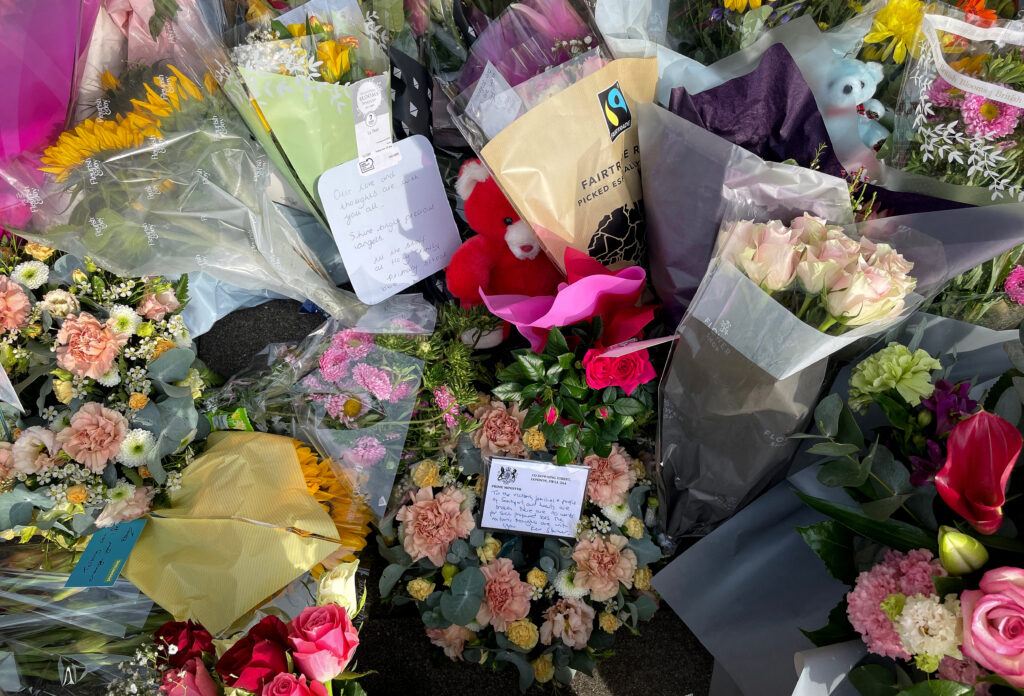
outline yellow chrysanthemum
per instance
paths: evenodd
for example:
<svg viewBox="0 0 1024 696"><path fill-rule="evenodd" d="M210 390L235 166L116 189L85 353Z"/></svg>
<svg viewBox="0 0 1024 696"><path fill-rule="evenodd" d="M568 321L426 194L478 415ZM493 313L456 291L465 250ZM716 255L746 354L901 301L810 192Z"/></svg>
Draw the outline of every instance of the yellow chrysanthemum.
<svg viewBox="0 0 1024 696"><path fill-rule="evenodd" d="M923 16L924 4L921 0L892 0L875 15L871 30L864 38L865 44L882 44L874 49L868 57L886 61L891 56L895 63L902 64L909 52L914 58L918 56L917 33Z"/></svg>
<svg viewBox="0 0 1024 696"><path fill-rule="evenodd" d="M723 0L726 9L742 13L749 9L755 9L761 6L761 0Z"/></svg>

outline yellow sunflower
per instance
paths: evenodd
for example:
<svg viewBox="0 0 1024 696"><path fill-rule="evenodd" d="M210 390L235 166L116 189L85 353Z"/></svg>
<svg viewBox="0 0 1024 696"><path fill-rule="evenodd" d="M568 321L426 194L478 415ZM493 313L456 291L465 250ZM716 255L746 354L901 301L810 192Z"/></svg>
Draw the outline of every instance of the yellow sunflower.
<svg viewBox="0 0 1024 696"><path fill-rule="evenodd" d="M749 9L755 9L761 6L761 0L723 0L726 9L742 13Z"/></svg>
<svg viewBox="0 0 1024 696"><path fill-rule="evenodd" d="M82 165L87 159L105 151L118 151L141 146L147 135L158 134L152 121L141 119L133 114L126 116L118 116L113 120L107 119L101 120L87 119L74 128L61 134L56 143L45 150L40 162L47 166L39 167L42 171L54 174L58 182L66 180L71 171Z"/></svg>
<svg viewBox="0 0 1024 696"><path fill-rule="evenodd" d="M876 13L870 32L864 38L865 44L880 44L879 47L865 47L866 58L877 60L885 60L891 57L897 65L903 63L908 53L917 58L918 53L918 30L923 16L924 4L921 0L889 0L888 4Z"/></svg>

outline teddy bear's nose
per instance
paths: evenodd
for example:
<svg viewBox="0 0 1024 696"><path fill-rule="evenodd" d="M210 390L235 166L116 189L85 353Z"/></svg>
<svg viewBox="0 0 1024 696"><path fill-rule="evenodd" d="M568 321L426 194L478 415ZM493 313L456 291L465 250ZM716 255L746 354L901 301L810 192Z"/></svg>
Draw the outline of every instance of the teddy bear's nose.
<svg viewBox="0 0 1024 696"><path fill-rule="evenodd" d="M843 88L843 92L844 94L848 94L852 93L853 89L852 85L845 85Z"/></svg>

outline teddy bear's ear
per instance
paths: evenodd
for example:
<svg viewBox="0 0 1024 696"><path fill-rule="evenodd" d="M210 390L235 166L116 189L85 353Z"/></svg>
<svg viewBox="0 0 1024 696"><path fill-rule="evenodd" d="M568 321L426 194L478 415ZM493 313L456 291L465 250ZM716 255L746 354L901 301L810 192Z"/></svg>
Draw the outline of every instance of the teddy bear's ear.
<svg viewBox="0 0 1024 696"><path fill-rule="evenodd" d="M478 159L472 159L464 163L461 168L455 187L457 193L464 201L468 199L473 189L477 184L487 180L490 175L484 164Z"/></svg>

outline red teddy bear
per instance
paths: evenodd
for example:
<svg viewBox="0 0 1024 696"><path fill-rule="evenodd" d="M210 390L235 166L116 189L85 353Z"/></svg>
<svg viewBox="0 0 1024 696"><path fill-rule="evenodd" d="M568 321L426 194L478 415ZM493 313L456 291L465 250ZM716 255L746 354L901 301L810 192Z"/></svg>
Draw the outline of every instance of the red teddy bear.
<svg viewBox="0 0 1024 696"><path fill-rule="evenodd" d="M565 279L543 251L533 230L521 219L480 160L467 161L461 168L455 190L465 202L464 208L468 224L477 234L463 243L454 255L446 271L448 290L466 307L481 304L480 290L489 295L508 294L534 296L555 294L558 284Z"/></svg>

